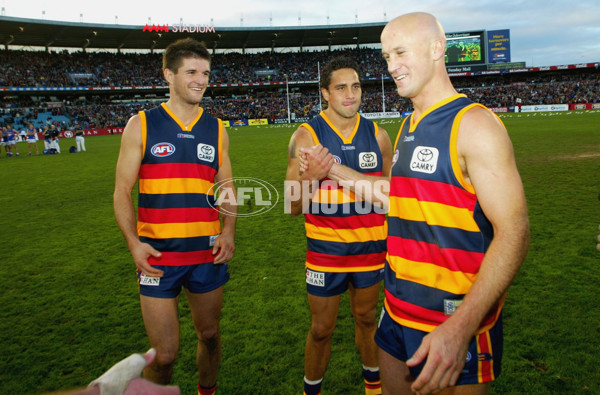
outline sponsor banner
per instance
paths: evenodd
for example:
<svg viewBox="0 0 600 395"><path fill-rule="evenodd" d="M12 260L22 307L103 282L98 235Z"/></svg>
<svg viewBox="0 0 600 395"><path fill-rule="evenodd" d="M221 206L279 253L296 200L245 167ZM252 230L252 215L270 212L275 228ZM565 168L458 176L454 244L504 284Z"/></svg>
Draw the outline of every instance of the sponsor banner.
<svg viewBox="0 0 600 395"><path fill-rule="evenodd" d="M248 120L244 119L242 120L240 120L230 121L230 126L235 127L249 126L248 125Z"/></svg>
<svg viewBox="0 0 600 395"><path fill-rule="evenodd" d="M292 122L301 123L309 122L312 118L310 117L297 117L294 119L292 119Z"/></svg>
<svg viewBox="0 0 600 395"><path fill-rule="evenodd" d="M489 64L488 66L488 70L503 70L503 72L506 70L516 68L525 68L527 63L523 62L503 62L501 63Z"/></svg>
<svg viewBox="0 0 600 395"><path fill-rule="evenodd" d="M153 85L151 86L135 86L117 87L113 86L107 87L93 87L85 88L94 91L104 91L109 90L113 91L124 90L145 90L164 89L168 89L168 86L164 85Z"/></svg>
<svg viewBox="0 0 600 395"><path fill-rule="evenodd" d="M276 124L285 124L287 123L287 119L286 119L280 118L282 119L275 119L273 123Z"/></svg>
<svg viewBox="0 0 600 395"><path fill-rule="evenodd" d="M83 130L85 138L86 137L103 135L122 134L125 127L115 127L113 128L91 129L87 129ZM71 138L75 137L75 130L66 130L59 133L59 138ZM41 140L45 139L42 133L39 133L40 139Z"/></svg>
<svg viewBox="0 0 600 395"><path fill-rule="evenodd" d="M372 119L391 118L398 118L401 116L399 112L377 112L375 113L361 113L361 115L367 119Z"/></svg>
<svg viewBox="0 0 600 395"><path fill-rule="evenodd" d="M556 70L573 69L590 68L594 68L596 67L596 63L584 63L580 64L559 65L555 66L548 66L534 67L530 70L535 71L551 71Z"/></svg>
<svg viewBox="0 0 600 395"><path fill-rule="evenodd" d="M508 107L492 107L490 108L489 108L492 112L499 113L507 113L508 111Z"/></svg>
<svg viewBox="0 0 600 395"><path fill-rule="evenodd" d="M4 90L11 91L78 91L87 90L90 88L84 87L8 87Z"/></svg>
<svg viewBox="0 0 600 395"><path fill-rule="evenodd" d="M230 127L230 121L226 120L222 120L223 126L223 127L228 128Z"/></svg>
<svg viewBox="0 0 600 395"><path fill-rule="evenodd" d="M484 65L473 65L471 66L447 66L447 69L448 73L462 73L477 72L486 71L488 66Z"/></svg>
<svg viewBox="0 0 600 395"><path fill-rule="evenodd" d="M248 125L268 125L268 119L264 118L262 119L249 119L248 121Z"/></svg>
<svg viewBox="0 0 600 395"><path fill-rule="evenodd" d="M409 116L414 112L412 111L405 111L403 112L402 113L402 117L404 118Z"/></svg>
<svg viewBox="0 0 600 395"><path fill-rule="evenodd" d="M568 104L554 104L552 105L533 105L521 106L521 112L535 112L556 111L568 111L569 107Z"/></svg>
<svg viewBox="0 0 600 395"><path fill-rule="evenodd" d="M450 77L458 77L467 76L476 75L470 72L450 72L448 73Z"/></svg>
<svg viewBox="0 0 600 395"><path fill-rule="evenodd" d="M507 62L511 62L510 39L510 29L503 29L501 30L491 30L487 32L488 46L487 44L488 52L488 57L489 63Z"/></svg>
<svg viewBox="0 0 600 395"><path fill-rule="evenodd" d="M600 109L600 103L578 103L576 104L570 104L569 107L570 110L590 110L594 109L595 110Z"/></svg>

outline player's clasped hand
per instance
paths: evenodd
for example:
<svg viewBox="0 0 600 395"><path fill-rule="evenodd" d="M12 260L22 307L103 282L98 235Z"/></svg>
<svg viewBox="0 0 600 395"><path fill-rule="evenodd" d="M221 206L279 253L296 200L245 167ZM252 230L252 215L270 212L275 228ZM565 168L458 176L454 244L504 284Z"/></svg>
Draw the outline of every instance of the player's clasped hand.
<svg viewBox="0 0 600 395"><path fill-rule="evenodd" d="M326 177L335 162L333 156L326 147L319 144L311 148L300 148L300 174L303 174L303 177L313 180L320 180Z"/></svg>

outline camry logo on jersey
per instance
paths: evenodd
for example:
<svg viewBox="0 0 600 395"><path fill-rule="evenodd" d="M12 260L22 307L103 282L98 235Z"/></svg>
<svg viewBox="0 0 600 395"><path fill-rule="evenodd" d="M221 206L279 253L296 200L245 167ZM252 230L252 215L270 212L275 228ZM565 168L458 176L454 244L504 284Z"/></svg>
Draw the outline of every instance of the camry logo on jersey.
<svg viewBox="0 0 600 395"><path fill-rule="evenodd" d="M375 152L361 152L359 155L359 167L362 169L372 169L378 166L377 156Z"/></svg>
<svg viewBox="0 0 600 395"><path fill-rule="evenodd" d="M307 268L306 275L306 283L314 286L323 287L325 286L325 273L319 272L315 272L308 269Z"/></svg>
<svg viewBox="0 0 600 395"><path fill-rule="evenodd" d="M160 277L151 277L147 276L142 273L141 275L140 273L140 285L153 286L159 286L160 282Z"/></svg>
<svg viewBox="0 0 600 395"><path fill-rule="evenodd" d="M335 163L339 164L343 163L342 162L340 157L336 155L332 155L334 159Z"/></svg>
<svg viewBox="0 0 600 395"><path fill-rule="evenodd" d="M199 143L197 147L197 153L198 159L205 161L210 162L214 161L215 155L215 149L213 146L201 143Z"/></svg>
<svg viewBox="0 0 600 395"><path fill-rule="evenodd" d="M160 157L166 157L172 155L175 151L175 146L169 143L157 143L151 148L151 152L153 156Z"/></svg>
<svg viewBox="0 0 600 395"><path fill-rule="evenodd" d="M417 146L413 152L412 159L411 157L410 167L412 171L430 174L432 174L436 171L439 154L438 148L432 147Z"/></svg>

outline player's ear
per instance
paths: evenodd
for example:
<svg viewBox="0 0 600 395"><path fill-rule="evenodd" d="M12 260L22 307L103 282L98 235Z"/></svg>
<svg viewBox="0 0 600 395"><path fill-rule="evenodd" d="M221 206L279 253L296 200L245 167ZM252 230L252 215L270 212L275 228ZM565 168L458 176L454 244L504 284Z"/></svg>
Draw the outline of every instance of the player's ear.
<svg viewBox="0 0 600 395"><path fill-rule="evenodd" d="M441 59L445 61L445 50L446 50L444 41L442 40L436 40L432 42L432 51L433 59L437 61Z"/></svg>
<svg viewBox="0 0 600 395"><path fill-rule="evenodd" d="M329 100L329 93L328 89L324 88L321 88L321 92L324 100L328 102Z"/></svg>
<svg viewBox="0 0 600 395"><path fill-rule="evenodd" d="M163 70L163 74L165 79L168 84L171 84L173 81L173 74L174 74L170 69L166 68L164 69Z"/></svg>

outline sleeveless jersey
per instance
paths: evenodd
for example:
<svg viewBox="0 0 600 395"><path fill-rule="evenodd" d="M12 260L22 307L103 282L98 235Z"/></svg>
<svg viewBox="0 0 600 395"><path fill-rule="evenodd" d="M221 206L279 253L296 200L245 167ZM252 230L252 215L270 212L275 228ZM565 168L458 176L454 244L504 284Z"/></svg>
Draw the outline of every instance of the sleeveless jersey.
<svg viewBox="0 0 600 395"><path fill-rule="evenodd" d="M480 208L473 186L466 182L461 171L457 153L457 139L459 124L464 113L475 106L483 106L472 102L460 93L429 108L416 122L411 115L403 122L396 141L390 188L389 228L385 280L385 306L391 317L401 325L428 332L446 320L460 304L476 279L485 253L493 237L493 230L491 224ZM482 322L480 332L489 329L496 322L502 306L501 301Z"/></svg>
<svg viewBox="0 0 600 395"><path fill-rule="evenodd" d="M307 250L306 267L312 270L327 272L362 272L383 269L385 260L387 226L385 214L377 212L371 204L354 195L351 191L342 188L335 182L327 178L319 182L319 189L315 192L309 212L305 214L305 224L307 239ZM382 176L382 156L376 137L378 133L377 125L357 114L355 127L350 137L346 138L337 130L322 111L321 114L303 125L312 135L314 143L327 147L337 163L347 166L366 175Z"/></svg>
<svg viewBox="0 0 600 395"><path fill-rule="evenodd" d="M180 266L213 262L212 248L216 235L220 234L221 228L213 190L214 181L221 162L222 121L205 113L201 107L198 117L187 128L171 111L163 102L161 106L148 111L141 111L143 154L139 175L138 220L137 229L140 240L149 244L162 253L161 259L150 258L149 262L154 265Z"/></svg>
<svg viewBox="0 0 600 395"><path fill-rule="evenodd" d="M30 142L35 142L36 140L36 129L34 128L28 128L27 131L27 141Z"/></svg>
<svg viewBox="0 0 600 395"><path fill-rule="evenodd" d="M18 133L17 132L15 129L9 128L11 129L7 129L7 141L9 142L16 141Z"/></svg>

